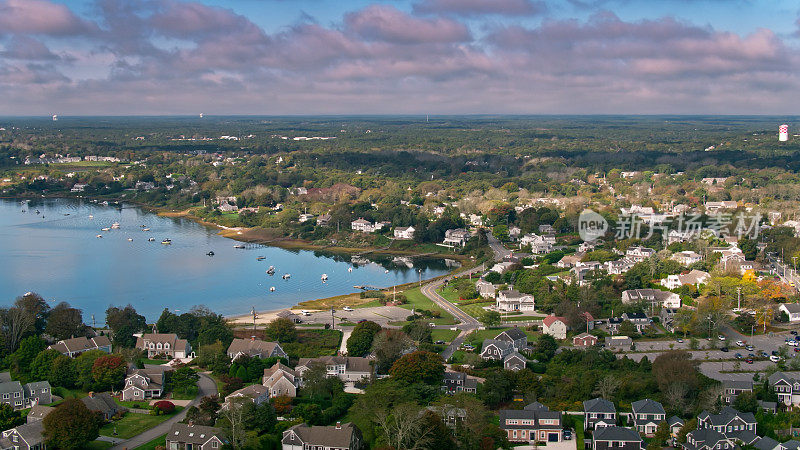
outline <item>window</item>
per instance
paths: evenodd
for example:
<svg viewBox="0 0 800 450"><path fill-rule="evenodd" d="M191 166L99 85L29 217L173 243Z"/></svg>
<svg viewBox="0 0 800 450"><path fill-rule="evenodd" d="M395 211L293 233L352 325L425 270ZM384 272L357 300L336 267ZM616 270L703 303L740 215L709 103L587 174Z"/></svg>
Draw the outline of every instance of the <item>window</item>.
<svg viewBox="0 0 800 450"><path fill-rule="evenodd" d="M517 438L517 430L513 430L513 438Z"/></svg>
<svg viewBox="0 0 800 450"><path fill-rule="evenodd" d="M154 343L151 342L149 345L150 350L151 349L154 349L155 347Z"/></svg>
<svg viewBox="0 0 800 450"><path fill-rule="evenodd" d="M14 392L14 398L18 398L20 397L20 393L18 392Z"/></svg>
<svg viewBox="0 0 800 450"><path fill-rule="evenodd" d="M212 441L212 448L217 448L219 447L219 443L216 441Z"/></svg>
<svg viewBox="0 0 800 450"><path fill-rule="evenodd" d="M164 346L165 349L169 349L170 345L169 343L165 343Z"/></svg>
<svg viewBox="0 0 800 450"><path fill-rule="evenodd" d="M160 343L157 344L157 349L160 349L158 350L162 349L162 344Z"/></svg>
<svg viewBox="0 0 800 450"><path fill-rule="evenodd" d="M4 394L3 395L3 399L9 399L10 397L10 395L6 393Z"/></svg>

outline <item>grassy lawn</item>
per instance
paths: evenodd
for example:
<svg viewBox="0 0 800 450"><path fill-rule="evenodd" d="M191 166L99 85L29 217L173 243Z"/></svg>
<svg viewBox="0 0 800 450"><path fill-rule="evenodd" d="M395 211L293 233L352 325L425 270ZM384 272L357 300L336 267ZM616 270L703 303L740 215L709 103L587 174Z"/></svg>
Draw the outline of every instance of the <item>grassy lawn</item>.
<svg viewBox="0 0 800 450"><path fill-rule="evenodd" d="M288 355L299 358L304 357L312 358L316 357L336 354L342 339L342 332L338 330L312 329L298 329L297 332L298 337L296 342L286 343L282 343L281 345Z"/></svg>
<svg viewBox="0 0 800 450"><path fill-rule="evenodd" d="M502 320L505 322L525 322L537 320L542 320L544 316L503 316Z"/></svg>
<svg viewBox="0 0 800 450"><path fill-rule="evenodd" d="M484 302L471 304L467 305L459 306L460 309L467 314L478 319L480 319L484 313L483 307L492 305L495 303L490 301L491 302Z"/></svg>
<svg viewBox="0 0 800 450"><path fill-rule="evenodd" d="M450 343L459 333L459 331L455 331L446 329L435 329L431 331L432 339L434 342L438 340L442 340L447 343Z"/></svg>
<svg viewBox="0 0 800 450"><path fill-rule="evenodd" d="M437 319L430 319L429 322L432 322L438 325L444 325L455 324L455 321L452 315L440 308L429 299L422 294L419 288L414 288L403 291L408 301L408 303L401 305L401 307L409 310L414 309L422 309L432 311L437 311L441 314L441 318Z"/></svg>
<svg viewBox="0 0 800 450"><path fill-rule="evenodd" d="M114 401L118 404L128 408L145 409L149 409L149 400L133 401L122 401L115 398Z"/></svg>
<svg viewBox="0 0 800 450"><path fill-rule="evenodd" d="M104 441L91 441L93 442L89 442L86 446L85 449L92 450L101 450L110 448L114 445L112 443Z"/></svg>
<svg viewBox="0 0 800 450"><path fill-rule="evenodd" d="M106 424L100 429L100 434L104 436L115 437L127 439L139 434L167 420L182 409L182 407L176 407L175 412L169 415L160 415L156 416L147 414L142 414L128 413L120 420ZM113 435L116 428L117 435Z"/></svg>
<svg viewBox="0 0 800 450"><path fill-rule="evenodd" d="M61 387L55 387L52 392L53 394L63 398L64 400L73 398L76 399L80 399L85 397L89 394L85 391L74 389L68 389ZM53 406L62 402L55 402L50 405Z"/></svg>
<svg viewBox="0 0 800 450"><path fill-rule="evenodd" d="M135 448L134 450L154 450L158 446L165 446L166 442L165 437L167 435L162 435L146 443L141 446Z"/></svg>
<svg viewBox="0 0 800 450"><path fill-rule="evenodd" d="M452 285L448 285L447 287L441 288L437 290L440 295L449 301L454 303L458 301L460 298L457 292Z"/></svg>
<svg viewBox="0 0 800 450"><path fill-rule="evenodd" d="M578 450L584 450L585 446L584 441L584 432L583 423L584 415L576 415L572 418L574 418L575 431L576 445Z"/></svg>
<svg viewBox="0 0 800 450"><path fill-rule="evenodd" d="M382 306L379 300L378 299L374 299L366 303L361 304L354 306L354 308L358 308L377 307Z"/></svg>

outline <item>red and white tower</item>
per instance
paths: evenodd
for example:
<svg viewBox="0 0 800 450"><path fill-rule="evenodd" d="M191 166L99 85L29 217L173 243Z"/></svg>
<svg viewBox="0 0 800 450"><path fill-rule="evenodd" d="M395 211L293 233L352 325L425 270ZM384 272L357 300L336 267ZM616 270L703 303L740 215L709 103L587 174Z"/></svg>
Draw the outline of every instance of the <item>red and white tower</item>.
<svg viewBox="0 0 800 450"><path fill-rule="evenodd" d="M788 141L788 124L784 124L779 126L779 140L780 142L784 142Z"/></svg>

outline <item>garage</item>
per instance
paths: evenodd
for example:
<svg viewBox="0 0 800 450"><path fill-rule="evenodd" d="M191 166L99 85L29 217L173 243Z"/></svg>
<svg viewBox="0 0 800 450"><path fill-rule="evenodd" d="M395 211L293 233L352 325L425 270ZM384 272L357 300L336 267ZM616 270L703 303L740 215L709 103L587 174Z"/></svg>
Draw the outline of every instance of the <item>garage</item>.
<svg viewBox="0 0 800 450"><path fill-rule="evenodd" d="M559 442L559 433L548 433L548 442Z"/></svg>

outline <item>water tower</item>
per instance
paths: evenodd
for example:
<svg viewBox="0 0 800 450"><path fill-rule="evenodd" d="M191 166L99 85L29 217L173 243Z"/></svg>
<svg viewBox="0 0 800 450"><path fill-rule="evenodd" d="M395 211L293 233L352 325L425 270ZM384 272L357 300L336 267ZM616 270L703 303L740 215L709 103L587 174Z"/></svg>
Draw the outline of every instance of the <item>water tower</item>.
<svg viewBox="0 0 800 450"><path fill-rule="evenodd" d="M788 141L788 124L784 124L779 126L779 140L780 142L784 142Z"/></svg>

